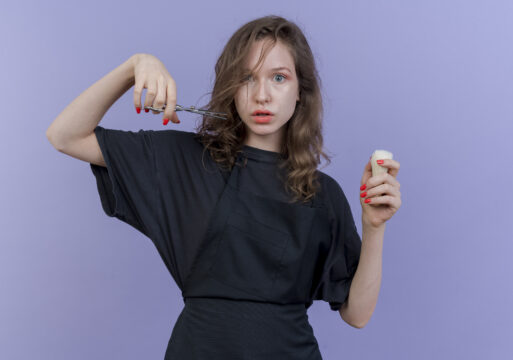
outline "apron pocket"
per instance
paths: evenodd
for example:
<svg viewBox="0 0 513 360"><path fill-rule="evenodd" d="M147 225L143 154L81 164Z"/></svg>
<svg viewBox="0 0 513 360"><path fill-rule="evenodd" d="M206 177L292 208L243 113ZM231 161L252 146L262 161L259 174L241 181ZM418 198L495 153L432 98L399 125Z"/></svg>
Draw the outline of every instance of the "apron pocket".
<svg viewBox="0 0 513 360"><path fill-rule="evenodd" d="M278 276L290 235L282 231L270 227L244 215L232 211L222 234L214 261L209 272L219 281L243 291L265 298L270 296L277 274Z"/></svg>

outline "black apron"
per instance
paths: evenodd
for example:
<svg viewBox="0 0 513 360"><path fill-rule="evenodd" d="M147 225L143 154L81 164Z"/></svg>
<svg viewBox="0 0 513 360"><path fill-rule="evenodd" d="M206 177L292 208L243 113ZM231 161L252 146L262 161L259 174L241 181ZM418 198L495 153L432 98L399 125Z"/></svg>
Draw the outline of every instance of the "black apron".
<svg viewBox="0 0 513 360"><path fill-rule="evenodd" d="M315 236L329 238L329 226L326 209L317 207L315 198L308 205L292 204L239 190L240 153L223 192L210 219L208 229L185 281L182 293L185 305L174 327L165 356L165 360L267 359L318 360L322 358L311 326L308 321L306 302L311 294L315 280L321 274L314 274L316 262L303 260L309 256L316 256L318 251Z"/></svg>

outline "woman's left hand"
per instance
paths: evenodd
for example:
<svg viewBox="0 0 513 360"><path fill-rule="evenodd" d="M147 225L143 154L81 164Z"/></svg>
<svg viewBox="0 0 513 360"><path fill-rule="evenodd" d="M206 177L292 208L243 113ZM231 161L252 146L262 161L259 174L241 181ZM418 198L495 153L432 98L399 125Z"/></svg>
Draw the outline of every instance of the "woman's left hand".
<svg viewBox="0 0 513 360"><path fill-rule="evenodd" d="M372 177L371 160L366 164L361 182L362 188L364 184L366 187L360 191L360 200L362 208L362 225L370 226L377 228L384 225L385 222L391 218L401 205L400 183L396 179L400 167L400 163L392 159L384 159L384 163L379 165L388 168L388 172ZM371 202L365 203L366 198Z"/></svg>

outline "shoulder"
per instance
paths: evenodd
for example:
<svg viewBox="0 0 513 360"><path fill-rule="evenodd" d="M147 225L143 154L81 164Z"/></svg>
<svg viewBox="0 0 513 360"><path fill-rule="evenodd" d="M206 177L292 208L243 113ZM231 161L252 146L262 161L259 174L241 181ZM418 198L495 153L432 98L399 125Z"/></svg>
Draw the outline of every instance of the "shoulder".
<svg viewBox="0 0 513 360"><path fill-rule="evenodd" d="M342 187L336 179L329 175L319 170L317 170L319 182L321 186L318 196L320 196L325 205L329 210L332 215L336 214L345 209L348 204L347 199Z"/></svg>
<svg viewBox="0 0 513 360"><path fill-rule="evenodd" d="M174 130L154 130L148 129L130 130L126 130L105 128L99 125L97 125L94 130L95 133L103 136L107 135L111 137L118 137L124 139L139 139L142 141L146 140L153 143L157 142L160 144L170 144L176 143L193 145L200 144L199 142L195 140L195 133L186 131Z"/></svg>
<svg viewBox="0 0 513 360"><path fill-rule="evenodd" d="M146 130L151 137L155 148L160 151L164 150L173 150L183 152L194 152L203 150L203 145L196 138L196 133L188 131L174 130L168 129L170 130Z"/></svg>
<svg viewBox="0 0 513 360"><path fill-rule="evenodd" d="M316 170L321 188L320 190L323 196L330 198L344 196L344 193L340 184L331 176L319 170Z"/></svg>
<svg viewBox="0 0 513 360"><path fill-rule="evenodd" d="M199 139L198 134L194 132L177 130L165 130L158 130L154 131L150 130L152 138L153 148L155 155L160 163L174 164L179 167L187 166L190 171L201 168L201 171L206 171L206 175L218 174L220 177L219 168L203 144Z"/></svg>
<svg viewBox="0 0 513 360"><path fill-rule="evenodd" d="M162 141L168 141L172 140L182 142L188 142L195 141L194 139L195 133L193 132L177 130L165 129L167 130L143 130L152 136L155 140Z"/></svg>

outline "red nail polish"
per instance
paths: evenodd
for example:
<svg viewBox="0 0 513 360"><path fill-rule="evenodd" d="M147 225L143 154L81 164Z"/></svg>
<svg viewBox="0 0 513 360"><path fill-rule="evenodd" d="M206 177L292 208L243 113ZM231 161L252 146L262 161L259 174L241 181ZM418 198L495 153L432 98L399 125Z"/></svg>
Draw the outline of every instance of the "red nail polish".
<svg viewBox="0 0 513 360"><path fill-rule="evenodd" d="M148 113L149 111L149 109L145 109L145 112Z"/></svg>
<svg viewBox="0 0 513 360"><path fill-rule="evenodd" d="M367 199L363 202L367 203L370 203L371 201L370 197L369 199Z"/></svg>
<svg viewBox="0 0 513 360"><path fill-rule="evenodd" d="M167 125L169 121L169 119L163 119L163 125Z"/></svg>
<svg viewBox="0 0 513 360"><path fill-rule="evenodd" d="M364 184L360 187L360 191L361 189L362 191L366 189L366 184Z"/></svg>
<svg viewBox="0 0 513 360"><path fill-rule="evenodd" d="M384 163L384 160L377 160L377 164L381 164L380 165Z"/></svg>
<svg viewBox="0 0 513 360"><path fill-rule="evenodd" d="M360 195L362 198L366 196L367 194L367 192L365 192Z"/></svg>
<svg viewBox="0 0 513 360"><path fill-rule="evenodd" d="M136 109L136 110L138 114L142 111L141 110L138 106Z"/></svg>

